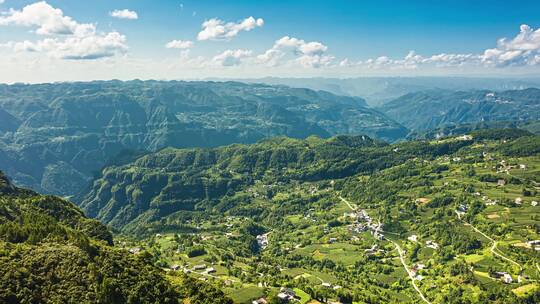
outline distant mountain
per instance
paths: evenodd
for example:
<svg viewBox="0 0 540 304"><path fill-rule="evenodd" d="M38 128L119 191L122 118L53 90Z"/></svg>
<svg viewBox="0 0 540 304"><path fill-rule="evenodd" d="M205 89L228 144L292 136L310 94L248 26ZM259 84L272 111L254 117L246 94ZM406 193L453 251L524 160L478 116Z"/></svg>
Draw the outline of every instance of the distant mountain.
<svg viewBox="0 0 540 304"><path fill-rule="evenodd" d="M269 77L257 79L242 79L241 82L260 83L264 83L274 85L285 85L293 87L309 88L315 90L324 90L338 95L353 96L360 96L366 99L371 106L377 106L406 94L415 92L435 89L456 90L462 91L475 90L489 90L496 91L515 90L529 88L540 88L540 78L505 78L467 77L368 77L346 78L282 78Z"/></svg>
<svg viewBox="0 0 540 304"><path fill-rule="evenodd" d="M408 140L423 139L430 140L445 137L469 134L472 132L480 130L497 129L517 129L523 134L536 135L540 135L540 121L530 121L526 122L516 121L490 121L488 122L484 122L461 124L455 124L445 125L435 129L415 131L411 132L407 137Z"/></svg>
<svg viewBox="0 0 540 304"><path fill-rule="evenodd" d="M426 130L439 128L448 125L501 121L515 121L524 122L540 120L540 89L530 88L522 90L513 90L501 92L485 91L459 91L433 90L411 93L384 104L378 109L412 130Z"/></svg>
<svg viewBox="0 0 540 304"><path fill-rule="evenodd" d="M302 138L312 135L327 137L337 134L365 134L384 139L395 140L406 135L407 129L377 111L367 108L364 100L356 97L344 97L321 91L255 84L207 82L108 81L104 82L43 84L37 85L0 85L0 125L0 166L18 183L42 192L66 195L73 195L85 187L94 173L111 160L128 151L155 151L165 147L211 147L234 143L252 143L264 138L279 135Z"/></svg>

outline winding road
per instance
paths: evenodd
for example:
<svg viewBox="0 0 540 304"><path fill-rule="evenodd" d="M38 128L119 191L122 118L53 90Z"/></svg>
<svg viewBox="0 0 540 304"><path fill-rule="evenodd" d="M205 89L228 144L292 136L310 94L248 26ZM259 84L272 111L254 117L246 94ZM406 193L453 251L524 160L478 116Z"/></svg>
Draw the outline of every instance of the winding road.
<svg viewBox="0 0 540 304"><path fill-rule="evenodd" d="M522 265L511 259L496 251L497 249L497 241L492 238L481 231L471 224L461 219L461 218L458 213L458 218L463 221L465 226L469 226L476 232L480 234L493 243L490 249L490 252L496 256L515 265L519 267L520 271L520 272L524 270L523 269Z"/></svg>
<svg viewBox="0 0 540 304"><path fill-rule="evenodd" d="M419 295L422 300L427 304L431 304L431 303L424 295L415 282L415 278L408 265L406 264L403 251L402 249L396 242L385 237L385 239L391 242L396 248L398 252L400 260L410 279L412 283L413 287ZM352 204L347 200L341 196L339 196L340 200L344 202L352 211L356 211L356 209L352 207Z"/></svg>

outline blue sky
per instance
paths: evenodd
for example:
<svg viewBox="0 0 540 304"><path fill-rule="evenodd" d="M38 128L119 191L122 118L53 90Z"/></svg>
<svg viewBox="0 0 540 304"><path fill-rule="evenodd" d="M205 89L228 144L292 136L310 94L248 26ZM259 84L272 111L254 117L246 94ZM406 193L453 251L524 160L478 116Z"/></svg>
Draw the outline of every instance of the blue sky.
<svg viewBox="0 0 540 304"><path fill-rule="evenodd" d="M0 81L38 81L35 77L63 80L69 77L77 79L89 77L106 78L111 66L123 69L110 75L120 78L186 78L209 77L309 76L331 75L337 77L349 77L375 74L386 75L437 75L454 74L489 75L538 74L540 41L540 1L460 1L337 1L312 0L308 1L196 1L104 0L82 1L52 0L36 5L37 1L5 0L0 6L0 55L0 67L14 70L11 76L0 76ZM226 31L229 35L198 39L204 22L215 18L218 25L230 23L232 28L253 16L236 32ZM73 29L89 23L93 28L80 34L42 30L55 22ZM112 11L125 9L137 14L137 19L122 19L111 16ZM48 9L61 10L57 21L39 14ZM181 48L165 48L166 44L174 40L191 41ZM507 37L506 42L498 45L497 40ZM24 62L27 66L16 65L12 62ZM27 5L36 9L25 12Z"/></svg>

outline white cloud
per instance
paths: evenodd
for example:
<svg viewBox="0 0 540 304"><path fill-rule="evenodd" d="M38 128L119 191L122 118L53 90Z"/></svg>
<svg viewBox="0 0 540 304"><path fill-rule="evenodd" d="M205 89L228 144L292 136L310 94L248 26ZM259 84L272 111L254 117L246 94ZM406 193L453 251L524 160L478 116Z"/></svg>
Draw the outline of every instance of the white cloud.
<svg viewBox="0 0 540 304"><path fill-rule="evenodd" d="M121 9L123 10L115 10L109 13L110 16L115 18L122 19L126 19L133 20L138 19L138 15L137 12L126 9Z"/></svg>
<svg viewBox="0 0 540 304"><path fill-rule="evenodd" d="M0 4L3 4L5 1L6 0L0 0Z"/></svg>
<svg viewBox="0 0 540 304"><path fill-rule="evenodd" d="M64 16L62 10L53 7L46 2L42 1L25 6L22 10L12 10L0 17L0 26L5 26L12 25L36 28L35 34L49 36L51 37L36 41L7 42L15 52L42 52L53 58L68 59L95 59L109 57L126 52L128 48L126 44L126 37L118 32L101 33L97 32L94 24L89 24L79 23L68 16Z"/></svg>
<svg viewBox="0 0 540 304"><path fill-rule="evenodd" d="M74 36L64 39L48 38L34 42L29 41L17 42L12 43L13 50L17 52L45 52L48 56L61 59L84 60L96 59L113 56L120 52L124 52L128 50L125 44L126 37L117 32L111 32L105 35L91 35L83 37Z"/></svg>
<svg viewBox="0 0 540 304"><path fill-rule="evenodd" d="M95 25L91 24L82 24L78 23L68 16L64 16L62 10L54 8L44 1L40 1L26 6L21 10L16 10L10 9L4 16L0 16L0 26L14 25L28 27L37 27L36 34L43 35L85 35L91 32L95 31Z"/></svg>
<svg viewBox="0 0 540 304"><path fill-rule="evenodd" d="M219 19L215 18L205 21L202 25L202 30L197 34L197 39L202 41L205 40L229 40L234 37L238 35L240 31L249 31L254 29L257 27L262 27L264 24L264 20L260 18L256 19L253 17L249 17L238 23L230 22L226 23Z"/></svg>
<svg viewBox="0 0 540 304"><path fill-rule="evenodd" d="M498 68L511 67L533 66L540 65L540 29L533 30L529 25L520 25L520 32L513 39L503 38L498 40L495 48L490 48L479 54L460 54L442 53L426 57L419 55L412 51L402 59L392 59L384 56L374 59L369 59L364 62L360 62L354 65L377 69L385 68L398 69L405 68L409 69L424 66L431 66L440 68L457 67L479 67L488 68L493 67Z"/></svg>
<svg viewBox="0 0 540 304"><path fill-rule="evenodd" d="M496 48L488 49L482 54L481 59L484 64L497 66L501 67L508 66L537 65L540 64L538 59L540 56L540 29L534 30L529 26L524 24L520 26L520 33L510 41L506 38L499 39Z"/></svg>
<svg viewBox="0 0 540 304"><path fill-rule="evenodd" d="M227 50L213 58L213 62L217 63L218 65L225 66L234 66L242 64L242 60L247 58L251 56L252 52L251 50L246 50L239 49L235 50Z"/></svg>
<svg viewBox="0 0 540 304"><path fill-rule="evenodd" d="M188 49L192 47L193 46L193 42L188 40L172 40L165 45L166 48L173 49Z"/></svg>
<svg viewBox="0 0 540 304"><path fill-rule="evenodd" d="M285 57L295 57L291 62L299 64L304 67L310 67L317 68L330 65L335 57L329 55L325 55L328 49L328 47L320 42L312 41L314 42L307 42L301 39L285 36L275 42L272 48L257 57L260 62L268 66L276 66L280 65Z"/></svg>

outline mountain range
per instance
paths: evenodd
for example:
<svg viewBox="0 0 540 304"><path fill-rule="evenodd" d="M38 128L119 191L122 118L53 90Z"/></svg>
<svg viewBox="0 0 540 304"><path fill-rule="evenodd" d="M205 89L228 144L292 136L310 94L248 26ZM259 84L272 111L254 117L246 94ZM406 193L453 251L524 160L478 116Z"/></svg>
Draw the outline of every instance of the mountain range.
<svg viewBox="0 0 540 304"><path fill-rule="evenodd" d="M0 165L17 183L45 193L73 195L88 185L94 173L104 165L118 156L143 151L155 151L167 147L212 147L234 143L252 143L264 138L280 135L302 138L312 135L327 137L338 134L366 134L391 141L405 136L407 131L404 127L377 111L369 108L362 98L337 96L327 92L258 84L227 83L209 82L111 81L101 82L97 81L86 83L65 83L30 85L20 84L0 86Z"/></svg>
<svg viewBox="0 0 540 304"><path fill-rule="evenodd" d="M390 117L412 130L427 130L439 128L448 125L456 125L483 122L487 123L500 121L530 122L540 120L540 89L530 88L522 90L512 90L499 92L479 90L468 91L429 90L407 94L384 104L377 108Z"/></svg>

